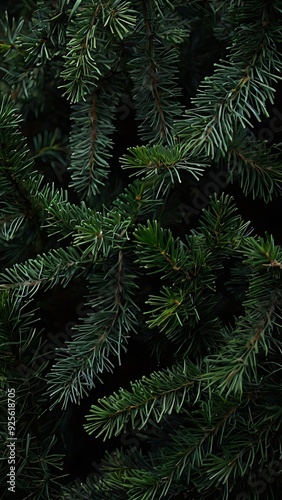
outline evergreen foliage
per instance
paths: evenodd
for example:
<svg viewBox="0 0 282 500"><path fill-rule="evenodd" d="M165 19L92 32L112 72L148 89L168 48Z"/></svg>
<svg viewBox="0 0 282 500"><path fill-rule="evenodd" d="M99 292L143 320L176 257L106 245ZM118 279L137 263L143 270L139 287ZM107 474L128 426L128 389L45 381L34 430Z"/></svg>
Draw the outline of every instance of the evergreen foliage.
<svg viewBox="0 0 282 500"><path fill-rule="evenodd" d="M2 474L0 480L2 498L6 498L8 473L7 394L12 386L16 394L16 495L24 499L110 499L153 500L176 498L240 500L261 498L255 479L264 473L263 495L266 500L278 498L281 486L282 444L281 370L282 250L271 234L259 235L241 215L231 193L213 193L193 229L186 226L180 212L181 189L186 203L192 187L200 184L209 168L227 175L226 189L233 183L243 197L261 198L265 203L281 196L282 163L280 144L270 145L257 138L257 123L268 114L281 78L282 4L280 0L181 1L157 0L35 0L7 2L1 14L0 33L0 193L0 353ZM85 418L82 428L91 448L99 437L111 441L125 433L137 432L138 446L127 448L121 445L106 452L98 473L78 481L66 474L71 445L71 420L80 404ZM141 378L126 371L131 345L145 361ZM72 324L62 343L57 330L63 326L60 315ZM114 374L123 366L127 377L124 386L117 386ZM216 55L215 68L206 73L207 54ZM190 67L197 77L197 84L186 76ZM58 307L58 319L51 311ZM125 119L118 113L125 108Z"/></svg>

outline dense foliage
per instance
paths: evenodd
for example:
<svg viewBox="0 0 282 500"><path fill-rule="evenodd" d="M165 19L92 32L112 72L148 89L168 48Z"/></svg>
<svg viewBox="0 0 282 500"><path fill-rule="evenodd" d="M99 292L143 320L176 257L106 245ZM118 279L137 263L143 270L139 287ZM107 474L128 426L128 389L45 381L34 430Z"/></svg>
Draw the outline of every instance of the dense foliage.
<svg viewBox="0 0 282 500"><path fill-rule="evenodd" d="M282 248L273 239L271 222L263 235L239 213L258 199L264 215L272 199L280 206L282 171L281 146L262 140L260 121L268 118L281 80L282 4L280 0L217 1L119 0L9 0L3 3L0 20L0 191L0 306L1 456L3 472L0 481L4 499L9 494L10 444L15 440L16 494L21 499L107 499L154 500L175 498L237 500L279 498L282 466L281 406ZM15 436L8 426L8 393L15 390Z"/></svg>

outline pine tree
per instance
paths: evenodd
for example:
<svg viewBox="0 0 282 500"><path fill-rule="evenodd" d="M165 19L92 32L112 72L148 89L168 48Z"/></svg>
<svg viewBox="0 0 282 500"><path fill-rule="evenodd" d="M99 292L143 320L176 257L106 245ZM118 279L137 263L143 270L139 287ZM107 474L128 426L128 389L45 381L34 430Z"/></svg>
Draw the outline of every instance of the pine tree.
<svg viewBox="0 0 282 500"><path fill-rule="evenodd" d="M278 0L183 1L153 0L21 0L5 2L0 25L1 73L0 134L1 226L0 239L1 439L3 472L0 481L4 499L9 493L11 465L16 467L16 498L49 499L117 499L144 500L177 498L278 499L282 466L281 445L281 365L282 249L269 232L260 236L240 214L231 190L265 203L281 196L281 152L279 144L271 146L257 137L257 123L268 114L281 78L281 25L282 3ZM93 447L93 436L115 443L117 437L134 431L139 446L109 446L99 470L83 481L67 476L66 462L71 451L72 416L84 401L89 402L82 430ZM205 185L207 171L224 178L224 193L213 187L209 202L200 212L195 228L187 226L193 189ZM116 388L115 374L119 366L126 367L132 344L148 362L140 378L127 377L124 386ZM62 342L58 329L62 315L68 324Z"/></svg>

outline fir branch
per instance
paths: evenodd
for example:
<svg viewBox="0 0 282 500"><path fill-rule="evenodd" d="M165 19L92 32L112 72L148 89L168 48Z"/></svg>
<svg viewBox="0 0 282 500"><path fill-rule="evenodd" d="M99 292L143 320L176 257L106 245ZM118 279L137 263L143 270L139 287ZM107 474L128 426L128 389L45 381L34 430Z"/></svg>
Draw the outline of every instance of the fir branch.
<svg viewBox="0 0 282 500"><path fill-rule="evenodd" d="M100 374L106 371L112 372L114 367L111 357L116 356L120 365L121 361L121 352L126 350L129 335L135 332L137 324L136 316L138 308L133 299L136 276L128 272L122 250L112 254L111 262L100 270L90 281L89 287L90 295L87 303L94 310L87 315L81 324L76 326L73 333L71 342L67 342L67 346L58 351L57 361L52 367L48 377L48 393L55 401L52 406L61 402L64 409L69 402L80 402L81 398L89 392L100 378Z"/></svg>
<svg viewBox="0 0 282 500"><path fill-rule="evenodd" d="M228 167L231 182L239 181L241 188L245 194L252 193L254 197L261 197L266 202L270 201L272 197L280 192L281 188L281 152L279 144L273 149L268 148L266 144L256 140L251 132L240 131L236 135L234 141L230 144L227 155Z"/></svg>
<svg viewBox="0 0 282 500"><path fill-rule="evenodd" d="M281 292L279 286L275 286L272 276L263 272L253 271L250 278L249 286L244 303L246 310L245 316L237 318L234 330L226 331L226 343L219 353L211 356L207 356L207 372L202 376L203 380L208 380L208 387L216 385L220 393L229 394L238 394L242 395L244 391L244 383L258 382L259 378L258 367L258 357L260 353L268 354L274 341L272 340L273 324L278 314L280 317L280 312ZM269 295L265 298L265 290L267 287L269 291Z"/></svg>
<svg viewBox="0 0 282 500"><path fill-rule="evenodd" d="M137 120L141 123L139 127L141 139L147 142L151 141L170 143L173 139L173 122L176 116L180 114L181 107L175 98L181 95L177 83L177 69L179 61L179 52L176 46L176 38L173 45L164 38L167 31L167 23L165 23L166 7L161 9L159 3L142 1L142 13L137 20L134 38L138 37L135 53L131 57L128 63L129 70L134 86L134 98L136 105ZM170 22L176 21L176 17L170 12ZM177 42L182 43L182 37ZM186 30L186 37L190 33ZM154 33L159 33L158 38Z"/></svg>
<svg viewBox="0 0 282 500"><path fill-rule="evenodd" d="M281 287L282 251L271 236L256 237L239 215L232 197L224 194L207 201L210 192L223 187L221 173L206 184L202 174L212 158L212 168L227 170L228 182L238 181L244 193L267 201L281 192L281 149L259 141L246 129L265 116L281 79L281 0L218 1L148 0L30 0L7 2L8 15L0 14L1 91L11 93L0 100L0 258L3 268L0 280L0 385L0 410L7 413L7 389L13 384L17 391L17 494L27 498L98 498L145 500L187 497L230 499L239 495L260 496L249 479L271 471L274 460L281 470L281 358L282 304ZM95 390L85 429L106 438L121 435L122 448L107 454L99 470L103 478L92 477L68 486L60 477L61 457L56 450L66 448L66 469L72 468L75 448L68 436L76 405L124 361L128 346L139 357L136 346L146 349L151 361L133 368L141 377L99 401ZM200 214L199 198L205 206L198 227L187 233L175 208L192 194L197 192L190 208L194 214ZM182 104L195 93L200 77L210 71L213 59L219 62L213 75L205 79L192 103L194 107L181 119ZM268 477L264 497L270 500L279 496L278 472ZM64 190L52 171L54 158L69 168L62 185L72 187ZM7 464L7 425L0 430L4 453L2 463ZM56 343L55 359L51 364L46 337ZM79 319L66 324L64 334L54 331L81 313ZM37 167L55 181L49 185ZM128 430L139 440L126 440ZM158 370L150 371L156 355ZM149 145L138 145L136 134ZM34 159L25 144L33 144ZM6 487L6 468L0 484ZM138 180L128 183L132 171ZM138 129L130 129L136 117ZM116 163L120 154L122 171Z"/></svg>
<svg viewBox="0 0 282 500"><path fill-rule="evenodd" d="M157 196L161 192L163 197L168 189L175 186L176 182L181 182L180 171L184 171L191 174L197 181L207 166L208 165L204 162L195 161L195 159L186 156L185 149L182 145L175 144L165 147L162 145L158 145L151 147L139 146L132 148L128 148L128 154L122 156L120 160L123 168L128 169L138 169L135 175L140 175L144 174L143 177L149 181L155 181L158 186L158 191Z"/></svg>
<svg viewBox="0 0 282 500"><path fill-rule="evenodd" d="M87 264L92 260L83 261L80 252L72 246L65 250L61 248L50 251L46 254L39 255L36 259L29 259L26 263L16 264L2 273L1 278L2 283L0 285L0 289L10 289L19 288L22 296L33 294L42 286L46 289L54 286L60 282L65 287L73 277L84 272L86 263Z"/></svg>
<svg viewBox="0 0 282 500"><path fill-rule="evenodd" d="M110 151L112 147L112 141L109 137L114 131L113 119L118 102L118 92L109 91L104 90L92 92L91 96L85 99L85 103L78 103L73 106L73 110L71 118L72 122L72 129L70 137L71 157L72 185L82 199L89 201L100 191L106 180L109 172L109 165L108 160L110 156Z"/></svg>
<svg viewBox="0 0 282 500"><path fill-rule="evenodd" d="M142 429L151 417L158 422L162 419L165 414L169 414L173 411L179 412L183 404L187 404L187 397L196 399L195 390L196 379L199 374L198 369L191 364L187 365L184 361L184 365L176 365L170 369L159 372L155 372L148 378L143 376L142 381L137 381L131 384L131 392L121 389L118 394L114 394L110 397L99 400L99 406L92 405L87 419L89 423L85 424L85 428L89 434L99 430L98 435L104 434L104 440L112 436L110 435L118 435L125 429L126 423L130 422L132 427Z"/></svg>
<svg viewBox="0 0 282 500"><path fill-rule="evenodd" d="M118 61L115 42L123 38L129 32L133 29L135 22L135 13L130 7L130 3L123 0L112 0L108 2L94 1L88 1L83 6L72 10L71 16L75 13L68 26L67 33L68 42L67 45L67 53L65 57L65 68L61 74L66 83L62 86L66 89L65 93L72 102L84 101L86 97L96 91L100 77L115 67Z"/></svg>
<svg viewBox="0 0 282 500"><path fill-rule="evenodd" d="M7 413L7 396L15 403L16 415L15 426L17 473L17 488L22 494L31 495L36 499L42 498L49 498L55 490L54 486L58 483L58 478L51 477L50 473L52 468L62 469L62 455L50 452L55 442L54 430L55 426L53 418L49 416L49 435L43 437L44 412L43 407L46 403L41 396L43 375L47 362L37 363L43 346L42 331L37 331L35 310L30 308L31 301L23 302L18 293L5 290L0 290L0 340L1 344L0 367L1 380L0 403L1 411ZM10 471L8 456L9 449L6 445L11 443L11 433L7 441L7 422L1 424L1 440L3 448L1 459L3 466L3 472L0 483L3 490L7 487L7 475Z"/></svg>
<svg viewBox="0 0 282 500"><path fill-rule="evenodd" d="M177 124L178 135L184 138L189 136L190 147L193 154L203 153L213 159L217 153L223 156L227 153L229 143L235 138L234 133L239 124L243 127L252 126L250 119L254 115L259 121L261 112L267 115L266 106L267 99L273 101L275 91L271 84L281 78L278 74L281 69L281 62L276 45L279 43L280 29L275 17L272 4L267 6L262 2L258 5L254 5L255 11L255 17L246 8L243 26L240 14L234 18L237 25L233 35L233 43L229 53L227 62L221 61L212 77L206 77L206 83L201 85L199 93L193 101L196 107L187 112L188 117ZM234 12L232 4L230 10L230 19ZM238 45L241 49L237 50Z"/></svg>
<svg viewBox="0 0 282 500"><path fill-rule="evenodd" d="M216 193L210 202L210 203L207 209L203 209L202 216L199 222L199 229L192 232L200 238L200 235L204 236L206 242L213 251L215 258L218 259L217 252L227 255L232 251L240 247L245 237L249 236L251 231L249 228L249 222L244 222L240 215L236 214L237 210L232 197L223 194L218 198Z"/></svg>

